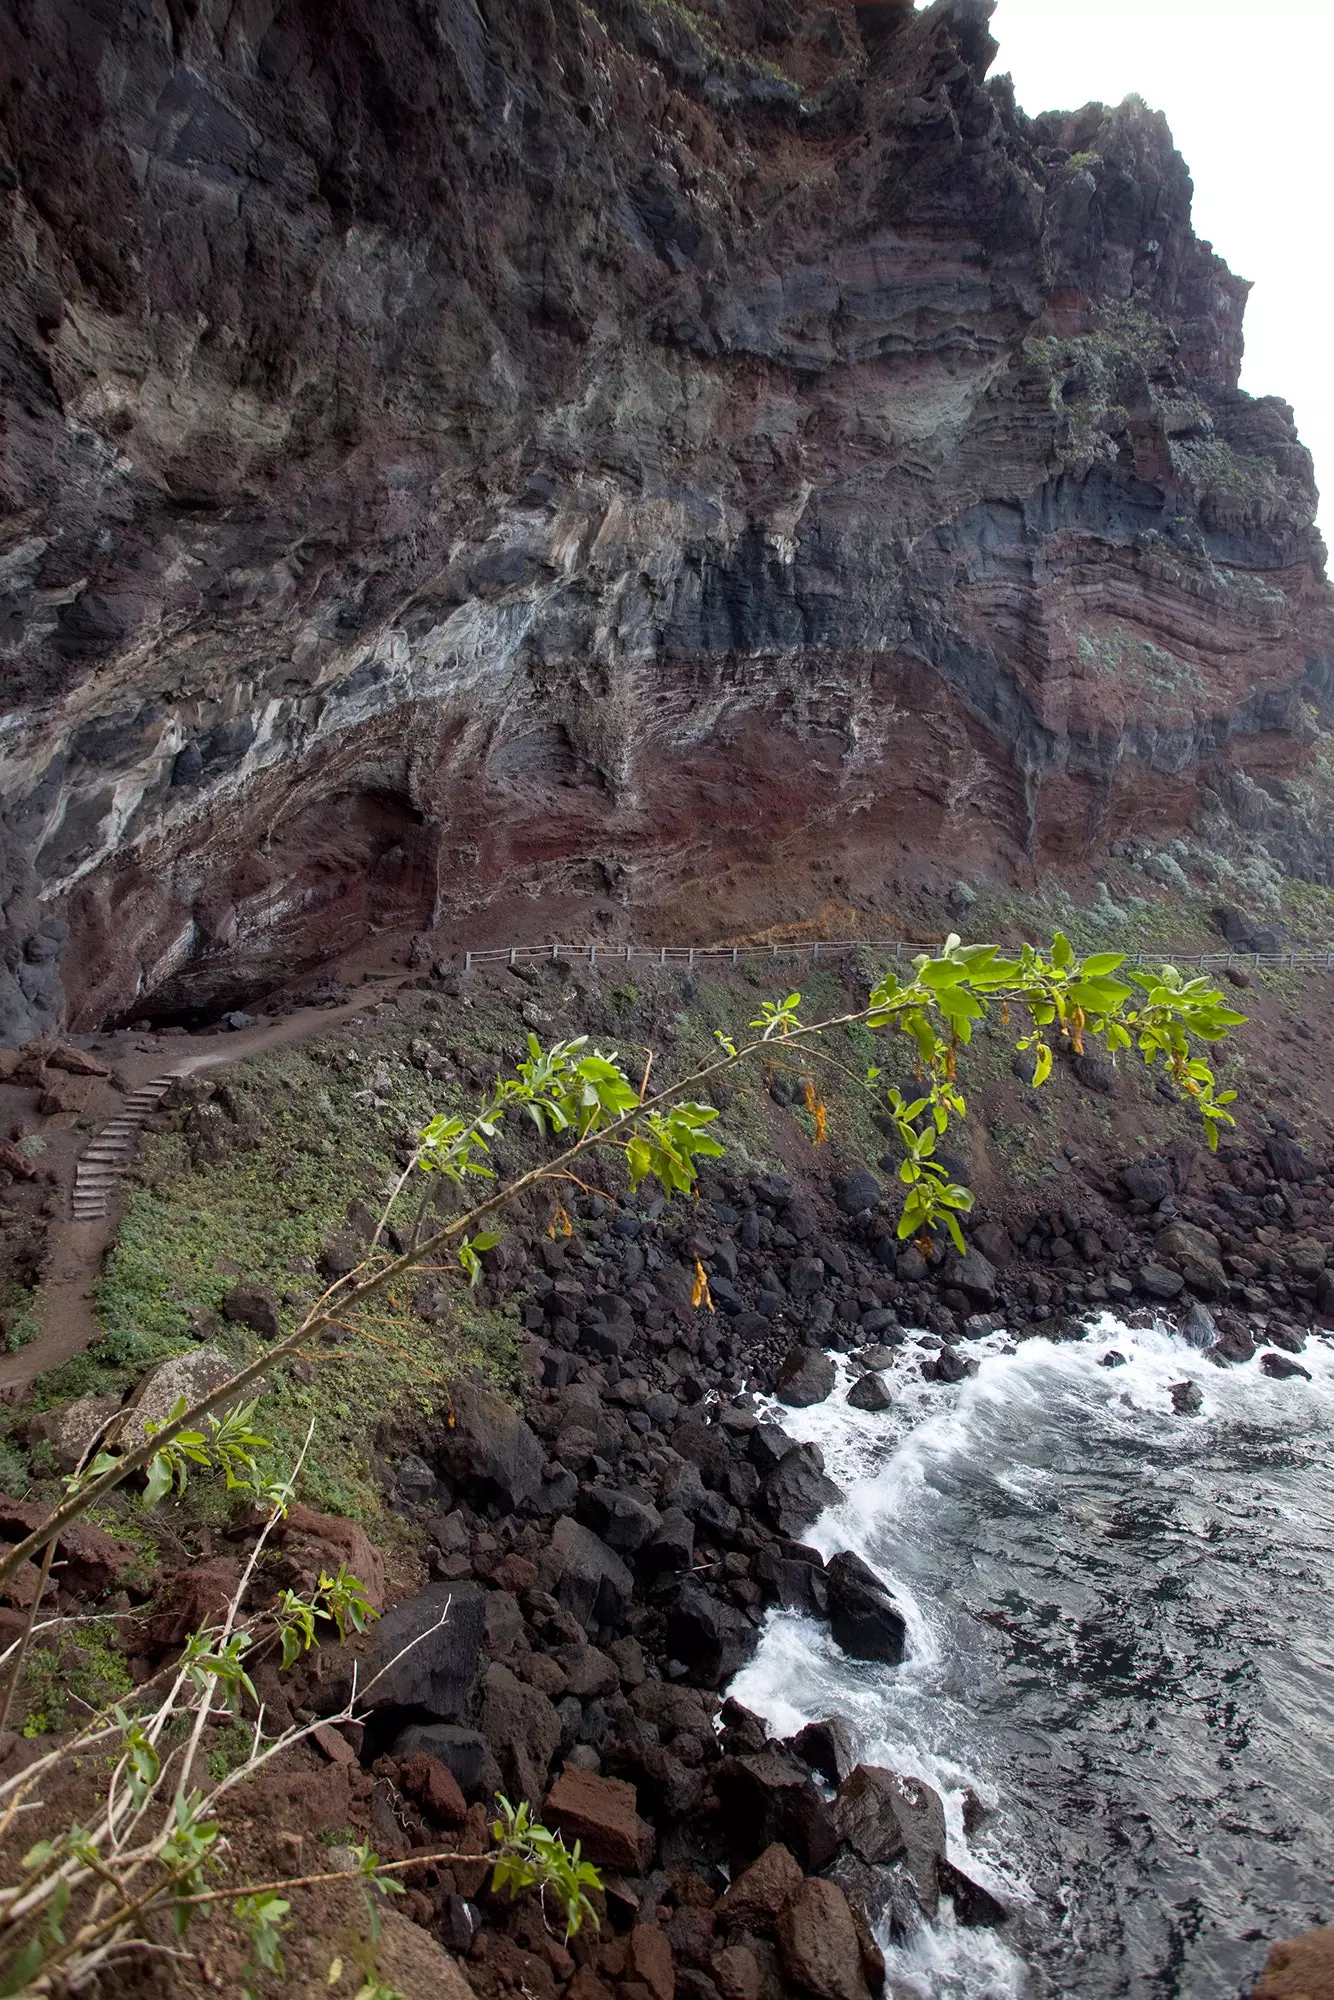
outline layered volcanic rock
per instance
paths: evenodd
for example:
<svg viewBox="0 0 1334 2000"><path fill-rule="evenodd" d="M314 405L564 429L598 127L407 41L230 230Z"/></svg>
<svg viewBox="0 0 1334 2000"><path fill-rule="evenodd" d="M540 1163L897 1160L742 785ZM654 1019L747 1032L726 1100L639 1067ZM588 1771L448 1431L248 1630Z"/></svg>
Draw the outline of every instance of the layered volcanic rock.
<svg viewBox="0 0 1334 2000"><path fill-rule="evenodd" d="M71 1018L234 1001L385 926L512 938L605 923L695 937L841 895L874 899L923 859L1007 871L1089 855L1129 826L1185 824L1205 783L1296 769L1303 755L1304 696L1328 690L1334 647L1310 464L1284 404L1237 391L1244 287L1190 230L1190 179L1162 120L1139 103L1027 120L990 66L989 0L941 0L925 13L810 1L532 0L167 0L162 8L7 0L0 58L3 595L6 941L0 1031L13 1038L49 1026L60 929Z"/></svg>

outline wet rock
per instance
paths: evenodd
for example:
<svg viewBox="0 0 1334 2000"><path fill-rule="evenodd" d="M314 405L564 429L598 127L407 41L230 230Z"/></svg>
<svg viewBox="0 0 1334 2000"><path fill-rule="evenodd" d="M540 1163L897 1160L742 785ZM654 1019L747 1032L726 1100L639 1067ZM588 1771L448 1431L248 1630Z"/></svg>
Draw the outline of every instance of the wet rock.
<svg viewBox="0 0 1334 2000"><path fill-rule="evenodd" d="M1184 1289L1185 1282L1181 1275L1156 1262L1148 1261L1141 1266L1136 1275L1137 1289L1146 1296L1166 1302L1178 1297Z"/></svg>
<svg viewBox="0 0 1334 2000"><path fill-rule="evenodd" d="M568 1766L552 1786L544 1811L545 1822L564 1837L568 1846L579 1840L585 1858L597 1866L614 1868L632 1875L645 1875L651 1865L655 1842L654 1829L639 1816L634 1786L618 1779L594 1775Z"/></svg>
<svg viewBox="0 0 1334 2000"><path fill-rule="evenodd" d="M561 1721L551 1700L533 1687L526 1685L505 1665L493 1662L482 1677L478 1726L499 1762L511 1799L537 1800L545 1793L548 1768L561 1740Z"/></svg>
<svg viewBox="0 0 1334 2000"><path fill-rule="evenodd" d="M822 1461L813 1446L794 1446L765 1477L762 1488L762 1503L769 1518L780 1533L794 1539L828 1507L836 1503L841 1496L839 1488L824 1474Z"/></svg>
<svg viewBox="0 0 1334 2000"><path fill-rule="evenodd" d="M493 1505L506 1513L543 1511L547 1496L543 1473L547 1460L546 1450L531 1428L495 1391L480 1383L462 1382L451 1390L452 1425L441 1433L436 1455L440 1469L473 1504Z"/></svg>
<svg viewBox="0 0 1334 2000"><path fill-rule="evenodd" d="M832 1717L805 1726L786 1742L788 1748L829 1784L836 1787L856 1768L857 1760L850 1730L842 1719Z"/></svg>
<svg viewBox="0 0 1334 2000"><path fill-rule="evenodd" d="M1309 1371L1287 1354L1270 1351L1262 1354L1260 1360L1261 1371L1268 1377L1279 1380L1295 1378L1300 1378L1308 1381L1312 1379Z"/></svg>
<svg viewBox="0 0 1334 2000"><path fill-rule="evenodd" d="M271 1293L255 1287L235 1286L226 1293L221 1302L221 1312L225 1319L246 1326L268 1341L279 1337L280 1328L276 1302Z"/></svg>
<svg viewBox="0 0 1334 2000"><path fill-rule="evenodd" d="M822 1620L828 1617L828 1587L822 1562L813 1550L814 1561L793 1559L766 1548L753 1559L752 1575L766 1595L782 1607Z"/></svg>
<svg viewBox="0 0 1334 2000"><path fill-rule="evenodd" d="M771 1932L784 1905L803 1882L802 1868L789 1849L779 1841L767 1847L752 1864L736 1877L716 1906L715 1915L720 1926L735 1931Z"/></svg>
<svg viewBox="0 0 1334 2000"><path fill-rule="evenodd" d="M956 1384L978 1373L979 1364L976 1358L963 1356L955 1348L945 1347L940 1351L930 1372L934 1380L947 1384Z"/></svg>
<svg viewBox="0 0 1334 2000"><path fill-rule="evenodd" d="M859 1766L840 1786L833 1810L838 1834L863 1861L881 1863L903 1857L923 1908L934 1917L939 1891L938 1864L945 1854L946 1840L944 1807L936 1791L918 1777L904 1777L880 1767Z"/></svg>
<svg viewBox="0 0 1334 2000"><path fill-rule="evenodd" d="M807 1878L793 1893L779 1915L776 1928L781 1964L787 1977L817 2000L870 2000L863 1967L861 1945L846 1897L834 1882Z"/></svg>
<svg viewBox="0 0 1334 2000"><path fill-rule="evenodd" d="M738 1609L712 1594L694 1579L686 1579L676 1592L667 1614L666 1643L670 1654L692 1670L693 1677L708 1687L718 1687L731 1678L752 1655L758 1643L758 1630Z"/></svg>
<svg viewBox="0 0 1334 2000"><path fill-rule="evenodd" d="M892 1407L893 1399L891 1392L879 1374L870 1371L857 1380L849 1390L846 1399L849 1406L870 1413L882 1412Z"/></svg>
<svg viewBox="0 0 1334 2000"><path fill-rule="evenodd" d="M899 1782L894 1773L882 1767L857 1765L840 1779L833 1813L839 1837L861 1861L874 1865L889 1863L907 1851L898 1813Z"/></svg>
<svg viewBox="0 0 1334 2000"><path fill-rule="evenodd" d="M1127 1357L1116 1349L1106 1351L1100 1359L1100 1366L1107 1368L1123 1367L1127 1365Z"/></svg>
<svg viewBox="0 0 1334 2000"><path fill-rule="evenodd" d="M1169 1385L1174 1413L1180 1414L1194 1414L1203 1407L1203 1394L1197 1382L1187 1380Z"/></svg>
<svg viewBox="0 0 1334 2000"><path fill-rule="evenodd" d="M1214 1348L1218 1343L1218 1329L1213 1315L1203 1303L1195 1302L1177 1329L1181 1338L1194 1348L1204 1351Z"/></svg>
<svg viewBox="0 0 1334 2000"><path fill-rule="evenodd" d="M896 1664L902 1660L906 1643L906 1624L887 1587L861 1559L851 1552L842 1552L832 1557L826 1567L831 1632L842 1650L853 1657Z"/></svg>
<svg viewBox="0 0 1334 2000"><path fill-rule="evenodd" d="M559 1601L588 1632L600 1626L620 1627L633 1599L634 1577L621 1558L594 1533L567 1516L558 1521L550 1544L561 1569L556 1594Z"/></svg>
<svg viewBox="0 0 1334 2000"><path fill-rule="evenodd" d="M956 1921L967 1928L995 1928L1005 1923L1010 1915L1008 1909L996 1896L942 1856L937 1859L937 1874L940 1891L952 1899Z"/></svg>
<svg viewBox="0 0 1334 2000"><path fill-rule="evenodd" d="M764 1751L728 1759L719 1767L714 1781L726 1832L737 1852L754 1853L776 1842L786 1846L805 1870L819 1870L833 1858L839 1842L831 1810L800 1760L773 1746Z"/></svg>
<svg viewBox="0 0 1334 2000"><path fill-rule="evenodd" d="M819 1349L798 1347L790 1351L780 1368L775 1386L775 1393L779 1400L791 1407L802 1408L824 1401L832 1392L836 1379L835 1365L830 1357Z"/></svg>

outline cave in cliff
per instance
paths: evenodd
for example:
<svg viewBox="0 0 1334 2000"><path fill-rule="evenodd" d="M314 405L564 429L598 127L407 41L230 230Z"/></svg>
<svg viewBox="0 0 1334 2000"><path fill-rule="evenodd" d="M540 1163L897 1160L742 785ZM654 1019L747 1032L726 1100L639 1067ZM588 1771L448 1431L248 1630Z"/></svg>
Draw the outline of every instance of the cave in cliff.
<svg viewBox="0 0 1334 2000"><path fill-rule="evenodd" d="M4 757L0 767L0 1038L139 1014L203 1017L387 932L504 943L556 934L705 939L807 912L834 877L860 908L883 906L897 882L1091 865L1127 829L1188 827L1204 793L1299 772L1334 651L1311 464L1284 403L1238 390L1246 287L1191 230L1191 181L1163 120L1140 102L1027 118L994 65L989 0L856 8L841 0L731 0L688 10L665 0L290 0L168 0L159 8L32 0L7 9L0 65Z"/></svg>

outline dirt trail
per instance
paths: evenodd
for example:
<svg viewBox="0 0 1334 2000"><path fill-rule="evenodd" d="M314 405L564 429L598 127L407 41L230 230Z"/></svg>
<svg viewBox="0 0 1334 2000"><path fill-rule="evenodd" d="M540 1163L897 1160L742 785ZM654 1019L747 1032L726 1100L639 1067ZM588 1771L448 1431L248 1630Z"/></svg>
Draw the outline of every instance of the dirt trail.
<svg viewBox="0 0 1334 2000"><path fill-rule="evenodd" d="M17 1403L35 1377L80 1353L101 1335L93 1307L93 1287L119 1221L118 1187L109 1193L105 1214L88 1219L68 1215L50 1226L48 1271L35 1300L42 1330L38 1338L0 1360L0 1402ZM117 1075L133 1093L155 1078L178 1078L239 1061L268 1049L308 1039L357 1014L397 989L398 980L385 978L337 1007L311 1007L222 1036L182 1036L158 1047L132 1049L116 1056ZM68 1210L80 1158L97 1145L107 1124L122 1122L112 1116L91 1136L60 1181Z"/></svg>

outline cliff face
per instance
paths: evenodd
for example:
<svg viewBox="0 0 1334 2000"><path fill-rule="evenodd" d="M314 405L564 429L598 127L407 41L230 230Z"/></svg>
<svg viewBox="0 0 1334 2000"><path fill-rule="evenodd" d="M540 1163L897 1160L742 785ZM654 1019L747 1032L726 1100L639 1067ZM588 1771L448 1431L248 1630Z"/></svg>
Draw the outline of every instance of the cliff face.
<svg viewBox="0 0 1334 2000"><path fill-rule="evenodd" d="M631 921L640 936L705 935L840 897L885 897L924 866L1018 869L1090 856L1130 826L1185 824L1204 783L1298 768L1307 695L1327 687L1334 643L1310 465L1285 405L1236 390L1245 288L1190 230L1190 181L1162 120L1137 103L1027 121L989 68L988 0L941 0L925 14L796 0L358 0L2 0L0 127L4 720L0 1034L32 1033L59 1009L58 948L73 1018L232 999L387 924L508 939Z"/></svg>

